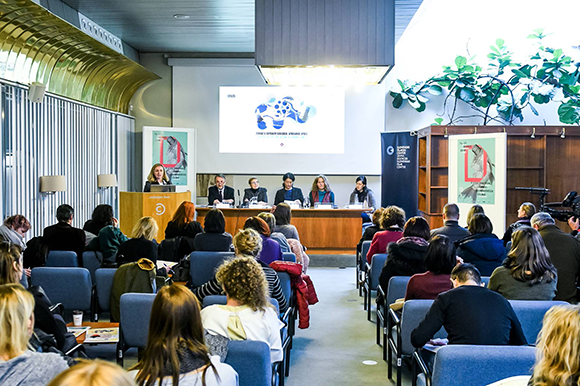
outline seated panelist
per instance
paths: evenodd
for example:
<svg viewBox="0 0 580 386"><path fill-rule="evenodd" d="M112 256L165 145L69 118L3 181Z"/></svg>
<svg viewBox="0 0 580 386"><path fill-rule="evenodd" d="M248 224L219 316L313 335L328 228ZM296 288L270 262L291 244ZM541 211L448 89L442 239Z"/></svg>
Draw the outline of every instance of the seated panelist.
<svg viewBox="0 0 580 386"><path fill-rule="evenodd" d="M151 185L170 185L171 183L168 177L164 166L159 163L155 163L152 167L148 176L144 187L143 192L151 192Z"/></svg>
<svg viewBox="0 0 580 386"><path fill-rule="evenodd" d="M283 175L283 187L277 191L275 196L274 205L278 204L285 201L294 201L300 204L302 204L304 200L303 194L300 188L297 188L293 186L295 180L295 176L289 172Z"/></svg>
<svg viewBox="0 0 580 386"><path fill-rule="evenodd" d="M210 187L208 191L208 205L215 205L220 203L235 204L234 189L226 185L226 179L225 175L221 174L217 174L214 178L215 185Z"/></svg>
<svg viewBox="0 0 580 386"><path fill-rule="evenodd" d="M311 190L309 194L309 199L312 206L317 203L334 204L335 199L334 192L332 192L330 185L326 176L321 174L316 177L313 182Z"/></svg>
<svg viewBox="0 0 580 386"><path fill-rule="evenodd" d="M255 202L263 205L267 204L268 199L267 196L267 189L259 186L259 180L255 177L251 177L248 181L250 188L244 189L244 193L243 202L246 207L251 202Z"/></svg>

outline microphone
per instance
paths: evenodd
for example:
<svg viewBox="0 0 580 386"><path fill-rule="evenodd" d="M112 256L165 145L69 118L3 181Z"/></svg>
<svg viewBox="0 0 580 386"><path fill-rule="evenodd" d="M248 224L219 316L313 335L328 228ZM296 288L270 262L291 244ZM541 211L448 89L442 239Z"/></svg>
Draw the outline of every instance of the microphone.
<svg viewBox="0 0 580 386"><path fill-rule="evenodd" d="M238 203L238 208L241 208L242 203L241 200L240 191L241 190L237 189L238 199L239 205Z"/></svg>

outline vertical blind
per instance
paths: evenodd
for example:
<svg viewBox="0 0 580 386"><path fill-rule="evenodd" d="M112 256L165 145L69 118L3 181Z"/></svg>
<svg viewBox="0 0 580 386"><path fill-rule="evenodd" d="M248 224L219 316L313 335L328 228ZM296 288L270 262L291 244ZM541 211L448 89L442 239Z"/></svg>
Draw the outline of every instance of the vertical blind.
<svg viewBox="0 0 580 386"><path fill-rule="evenodd" d="M59 97L45 96L42 103L32 103L27 98L28 90L9 84L0 83L2 90L0 99L2 132L1 139L2 156L1 201L2 218L15 214L22 214L28 218L32 226L29 237L41 235L43 228L56 222L55 213L58 206L65 203L71 205L75 211L73 226L82 228L85 221L89 219L95 206L99 204L110 204L118 214L118 188L97 189L97 174L119 174L118 127L121 126L122 135L124 139L134 126L134 119ZM65 175L67 187L66 191L50 194L40 193L40 176ZM119 181L119 185L129 189L126 183ZM125 146L128 141L122 141Z"/></svg>

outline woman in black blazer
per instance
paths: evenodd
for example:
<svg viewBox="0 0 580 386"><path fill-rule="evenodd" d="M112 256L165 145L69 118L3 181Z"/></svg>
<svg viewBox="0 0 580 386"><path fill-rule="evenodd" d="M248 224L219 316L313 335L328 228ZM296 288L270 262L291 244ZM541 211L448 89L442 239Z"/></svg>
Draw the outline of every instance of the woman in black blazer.
<svg viewBox="0 0 580 386"><path fill-rule="evenodd" d="M285 201L299 201L300 204L302 204L304 200L303 194L300 188L297 188L293 186L295 180L295 176L289 172L283 175L283 188L278 190L275 197L274 204L275 205Z"/></svg>
<svg viewBox="0 0 580 386"><path fill-rule="evenodd" d="M251 177L248 181L250 188L244 189L243 205L245 206L249 205L250 201L255 198L258 204L263 204L263 205L267 204L268 199L267 196L267 192L266 188L260 187L259 184L259 180L255 177Z"/></svg>
<svg viewBox="0 0 580 386"><path fill-rule="evenodd" d="M151 185L167 185L171 184L171 183L166 173L165 167L159 163L155 163L152 167L148 176L144 187L143 192L151 192Z"/></svg>

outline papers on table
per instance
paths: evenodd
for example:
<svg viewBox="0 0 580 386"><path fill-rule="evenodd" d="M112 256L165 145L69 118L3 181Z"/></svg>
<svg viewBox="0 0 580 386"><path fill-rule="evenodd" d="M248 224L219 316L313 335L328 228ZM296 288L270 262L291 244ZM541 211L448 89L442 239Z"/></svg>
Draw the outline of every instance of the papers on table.
<svg viewBox="0 0 580 386"><path fill-rule="evenodd" d="M90 329L90 327L67 327L67 331L71 333L76 337L74 338L78 337Z"/></svg>
<svg viewBox="0 0 580 386"><path fill-rule="evenodd" d="M119 341L119 327L113 327L111 328L99 328L91 329L86 333L86 337L84 343L115 343Z"/></svg>

